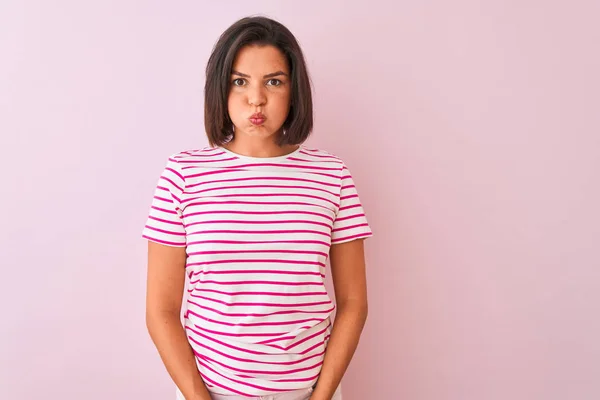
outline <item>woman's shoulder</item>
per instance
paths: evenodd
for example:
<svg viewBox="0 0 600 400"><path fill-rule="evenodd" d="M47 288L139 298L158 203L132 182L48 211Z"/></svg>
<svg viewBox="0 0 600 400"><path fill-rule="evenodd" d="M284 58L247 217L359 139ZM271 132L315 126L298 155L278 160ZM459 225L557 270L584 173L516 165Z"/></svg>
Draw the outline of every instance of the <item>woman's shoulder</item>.
<svg viewBox="0 0 600 400"><path fill-rule="evenodd" d="M175 162L188 162L194 160L202 160L217 156L223 153L216 147L204 146L205 147L190 149L186 149L178 151L171 153L168 157L170 161Z"/></svg>
<svg viewBox="0 0 600 400"><path fill-rule="evenodd" d="M301 153L306 156L311 157L316 161L333 162L331 163L343 164L344 162L341 157L334 153L323 148L318 148L302 145L302 149Z"/></svg>
<svg viewBox="0 0 600 400"><path fill-rule="evenodd" d="M205 155L214 153L217 154L220 152L219 148L206 145L206 146L190 149L183 149L173 154L181 158L186 158L195 156L200 155Z"/></svg>

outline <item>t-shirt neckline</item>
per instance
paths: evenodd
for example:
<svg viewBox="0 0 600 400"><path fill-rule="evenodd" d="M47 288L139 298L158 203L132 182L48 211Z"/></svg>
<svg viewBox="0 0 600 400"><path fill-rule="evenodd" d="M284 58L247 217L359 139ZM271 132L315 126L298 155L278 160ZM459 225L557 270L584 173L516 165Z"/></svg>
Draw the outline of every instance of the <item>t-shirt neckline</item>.
<svg viewBox="0 0 600 400"><path fill-rule="evenodd" d="M301 144L297 149L292 152L281 156L271 157L253 157L239 154L232 151L222 146L216 146L220 149L228 154L237 158L241 160L259 162L272 162L283 161L300 153L300 152L303 147Z"/></svg>

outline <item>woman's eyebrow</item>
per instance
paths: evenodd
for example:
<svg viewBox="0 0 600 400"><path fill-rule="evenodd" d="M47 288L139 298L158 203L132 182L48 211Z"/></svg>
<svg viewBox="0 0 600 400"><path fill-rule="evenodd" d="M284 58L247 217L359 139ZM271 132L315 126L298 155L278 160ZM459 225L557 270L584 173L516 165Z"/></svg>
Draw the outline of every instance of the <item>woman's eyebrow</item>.
<svg viewBox="0 0 600 400"><path fill-rule="evenodd" d="M269 78L281 75L288 76L288 74L287 74L282 71L278 71L263 76L263 79ZM250 75L245 74L237 71L236 70L232 70L232 75L237 75L243 77L250 78Z"/></svg>

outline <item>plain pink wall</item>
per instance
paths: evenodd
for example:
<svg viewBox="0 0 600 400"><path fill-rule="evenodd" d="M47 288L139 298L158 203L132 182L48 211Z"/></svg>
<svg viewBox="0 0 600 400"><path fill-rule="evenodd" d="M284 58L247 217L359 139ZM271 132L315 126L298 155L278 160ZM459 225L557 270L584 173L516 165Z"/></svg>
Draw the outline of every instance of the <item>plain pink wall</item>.
<svg viewBox="0 0 600 400"><path fill-rule="evenodd" d="M344 381L345 400L383 399L414 400L555 400L600 398L600 111L599 2L497 1L356 2L340 1L66 1L3 0L0 6L1 257L0 398L26 400L173 399L172 385L147 334L144 321L146 243L140 235L156 180L170 153L206 145L202 122L204 70L208 55L219 34L239 17L260 12L280 20L296 34L305 51L315 88L316 130L308 143L342 156L353 172L375 236L366 242L371 313L362 340Z"/></svg>

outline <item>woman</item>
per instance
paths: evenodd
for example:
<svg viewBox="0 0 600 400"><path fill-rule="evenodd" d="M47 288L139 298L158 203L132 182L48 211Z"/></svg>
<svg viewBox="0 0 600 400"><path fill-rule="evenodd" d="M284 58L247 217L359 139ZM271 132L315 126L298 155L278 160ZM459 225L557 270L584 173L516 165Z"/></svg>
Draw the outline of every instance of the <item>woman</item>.
<svg viewBox="0 0 600 400"><path fill-rule="evenodd" d="M265 17L252 17L239 20L221 35L207 64L205 94L205 126L210 146L171 155L159 180L143 236L148 239L147 328L176 387L179 400L239 399L312 400L341 399L340 382L354 353L367 316L367 303L363 239L372 235L349 170L340 158L321 150L307 148L302 145L312 130L312 103L310 82L301 49L291 32L279 23ZM329 318L335 307L324 286L325 266L329 256L337 304L334 326ZM181 298L186 289L184 328L180 322Z"/></svg>

